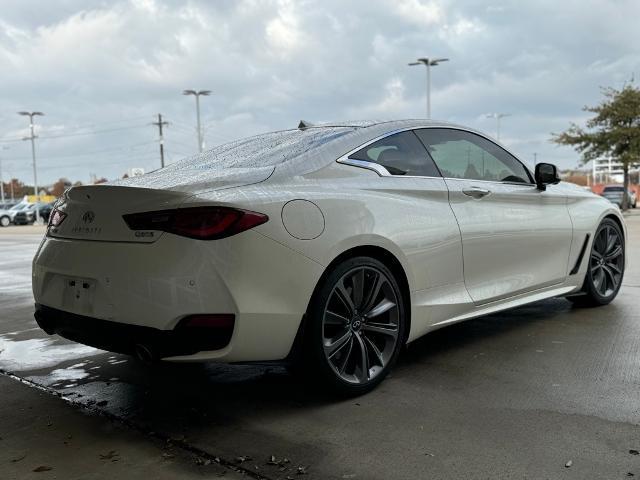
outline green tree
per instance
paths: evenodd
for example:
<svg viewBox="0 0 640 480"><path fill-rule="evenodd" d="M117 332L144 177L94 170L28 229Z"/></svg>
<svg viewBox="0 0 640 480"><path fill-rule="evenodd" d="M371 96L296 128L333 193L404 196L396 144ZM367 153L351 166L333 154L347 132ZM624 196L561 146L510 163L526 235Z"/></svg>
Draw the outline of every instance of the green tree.
<svg viewBox="0 0 640 480"><path fill-rule="evenodd" d="M630 85L625 85L620 91L610 87L603 90L604 100L598 105L594 107L584 107L584 111L595 113L593 117L587 120L585 130L574 123L565 132L558 134L553 134L552 141L559 144L573 146L581 155L584 163L602 157L608 157L622 164L624 175L624 188L628 190L629 182L629 168L633 165L640 162L640 89ZM622 210L628 209L627 196L623 195Z"/></svg>

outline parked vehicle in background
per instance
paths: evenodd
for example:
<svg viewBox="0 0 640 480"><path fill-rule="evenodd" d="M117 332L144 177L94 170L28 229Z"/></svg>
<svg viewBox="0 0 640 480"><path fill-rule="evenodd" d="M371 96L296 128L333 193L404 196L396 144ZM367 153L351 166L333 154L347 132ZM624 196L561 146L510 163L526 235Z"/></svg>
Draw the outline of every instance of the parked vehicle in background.
<svg viewBox="0 0 640 480"><path fill-rule="evenodd" d="M17 225L24 225L33 224L36 219L36 204L30 204L27 208L23 208L16 213L13 219L13 223ZM47 221L53 207L54 202L49 203L39 203L40 216L43 221Z"/></svg>
<svg viewBox="0 0 640 480"><path fill-rule="evenodd" d="M20 211L24 209L29 207L30 203L26 202L21 202L5 210L0 210L0 226L5 227L10 225L14 220L16 214Z"/></svg>
<svg viewBox="0 0 640 480"><path fill-rule="evenodd" d="M11 208L19 203L18 201L6 201L0 203L0 210L7 210Z"/></svg>
<svg viewBox="0 0 640 480"><path fill-rule="evenodd" d="M625 190L624 186L620 185L609 185L605 186L601 194L605 198L613 203L617 204L620 208L622 206ZM626 189L627 200L627 204L629 207L636 208L637 202L636 193Z"/></svg>

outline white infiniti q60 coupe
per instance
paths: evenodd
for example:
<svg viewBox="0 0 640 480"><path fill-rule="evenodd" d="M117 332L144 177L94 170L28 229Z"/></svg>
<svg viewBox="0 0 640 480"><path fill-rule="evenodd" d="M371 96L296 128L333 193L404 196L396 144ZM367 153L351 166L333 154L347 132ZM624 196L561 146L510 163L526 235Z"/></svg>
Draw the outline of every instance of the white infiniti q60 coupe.
<svg viewBox="0 0 640 480"><path fill-rule="evenodd" d="M404 345L438 327L551 297L565 296L577 304L593 306L610 303L618 293L624 273L626 229L619 209L607 200L571 184L561 183L554 165L539 163L533 173L509 151L483 134L461 126L422 120L408 120L313 126L302 122L298 129L269 133L226 144L142 176L101 185L70 188L58 203L32 265L37 324L48 333L107 350L137 355L145 360L242 362L286 361L312 370L311 377L344 394L365 393L385 378Z"/></svg>

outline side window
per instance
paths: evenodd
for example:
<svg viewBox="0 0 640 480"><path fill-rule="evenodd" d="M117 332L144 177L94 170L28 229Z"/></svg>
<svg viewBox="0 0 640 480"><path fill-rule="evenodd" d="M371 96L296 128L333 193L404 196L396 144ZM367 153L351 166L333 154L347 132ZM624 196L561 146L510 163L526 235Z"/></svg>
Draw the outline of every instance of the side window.
<svg viewBox="0 0 640 480"><path fill-rule="evenodd" d="M481 136L468 132L459 130L439 128L416 130L416 134L424 144L444 177L477 180L512 182L533 183L532 178L522 163L499 146Z"/></svg>
<svg viewBox="0 0 640 480"><path fill-rule="evenodd" d="M349 158L376 163L384 167L393 175L428 176L440 176L437 168L420 141L411 130L388 136L373 143L350 155Z"/></svg>

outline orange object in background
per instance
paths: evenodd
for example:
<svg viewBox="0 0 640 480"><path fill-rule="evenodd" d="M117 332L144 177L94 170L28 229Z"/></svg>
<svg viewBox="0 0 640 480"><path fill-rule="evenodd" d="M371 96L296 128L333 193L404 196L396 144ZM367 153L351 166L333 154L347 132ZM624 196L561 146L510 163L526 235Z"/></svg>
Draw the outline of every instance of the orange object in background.
<svg viewBox="0 0 640 480"><path fill-rule="evenodd" d="M592 185L591 184L591 188L592 192L597 193L595 194L601 195L603 190L605 186L609 185L613 185L613 183L600 183ZM640 185L629 185L629 190L630 190L635 192L637 196L640 195Z"/></svg>

